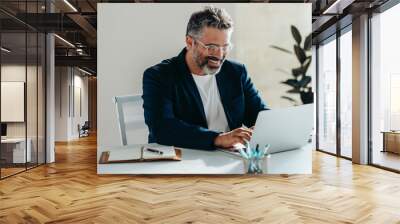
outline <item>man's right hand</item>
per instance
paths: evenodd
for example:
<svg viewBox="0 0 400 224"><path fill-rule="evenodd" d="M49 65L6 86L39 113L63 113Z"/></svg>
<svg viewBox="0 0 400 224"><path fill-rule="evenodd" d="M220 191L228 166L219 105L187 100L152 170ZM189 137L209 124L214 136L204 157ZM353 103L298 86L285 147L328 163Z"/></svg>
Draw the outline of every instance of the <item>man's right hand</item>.
<svg viewBox="0 0 400 224"><path fill-rule="evenodd" d="M229 132L223 133L216 137L214 141L214 145L220 148L225 148L230 149L228 148L233 148L235 144L240 143L244 145L246 144L246 141L250 141L251 135L252 137L252 131L254 131L250 129L245 127L241 127L233 130Z"/></svg>

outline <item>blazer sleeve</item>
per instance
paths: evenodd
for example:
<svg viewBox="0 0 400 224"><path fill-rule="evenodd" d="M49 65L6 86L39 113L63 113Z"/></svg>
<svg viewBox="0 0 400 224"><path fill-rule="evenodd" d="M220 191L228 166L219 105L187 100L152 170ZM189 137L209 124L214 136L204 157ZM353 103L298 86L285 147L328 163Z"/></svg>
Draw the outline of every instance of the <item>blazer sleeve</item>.
<svg viewBox="0 0 400 224"><path fill-rule="evenodd" d="M173 82L169 82L165 77L160 70L152 68L145 70L143 77L143 96L142 94L145 122L149 129L150 135L154 138L157 143L165 145L171 145L179 147L188 148L210 150L215 150L214 140L219 134L218 132L212 131L203 127L187 123L175 117L173 109L172 90L173 86Z"/></svg>
<svg viewBox="0 0 400 224"><path fill-rule="evenodd" d="M244 122L243 122L247 127L251 127L254 126L259 112L263 110L267 110L269 109L266 104L261 97L258 91L255 87L252 81L247 72L246 66L242 65L243 68L242 73L241 79L244 93L245 101L245 111Z"/></svg>

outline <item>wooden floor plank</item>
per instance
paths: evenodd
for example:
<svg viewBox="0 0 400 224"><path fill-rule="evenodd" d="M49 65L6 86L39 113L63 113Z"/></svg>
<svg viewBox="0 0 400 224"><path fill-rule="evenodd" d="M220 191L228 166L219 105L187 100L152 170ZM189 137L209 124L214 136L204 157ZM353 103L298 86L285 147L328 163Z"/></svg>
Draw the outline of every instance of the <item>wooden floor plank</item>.
<svg viewBox="0 0 400 224"><path fill-rule="evenodd" d="M195 176L188 175L180 176L131 176L127 175L115 176L100 176L96 174L96 137L92 136L78 141L56 144L56 163L42 166L0 181L0 223L212 223L400 223L400 175L369 166L355 165L349 161L318 152L313 152L313 175L226 176L221 175Z"/></svg>

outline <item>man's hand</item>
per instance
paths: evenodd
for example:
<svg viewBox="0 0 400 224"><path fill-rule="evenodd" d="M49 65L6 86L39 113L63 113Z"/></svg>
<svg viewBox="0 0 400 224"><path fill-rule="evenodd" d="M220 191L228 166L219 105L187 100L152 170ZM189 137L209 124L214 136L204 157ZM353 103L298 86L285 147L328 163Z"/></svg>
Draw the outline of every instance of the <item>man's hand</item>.
<svg viewBox="0 0 400 224"><path fill-rule="evenodd" d="M245 127L241 127L233 130L229 132L223 133L216 137L214 141L214 145L221 148L233 148L234 144L240 143L244 145L246 144L246 141L250 141L251 135L252 137L252 131L254 131L250 129Z"/></svg>

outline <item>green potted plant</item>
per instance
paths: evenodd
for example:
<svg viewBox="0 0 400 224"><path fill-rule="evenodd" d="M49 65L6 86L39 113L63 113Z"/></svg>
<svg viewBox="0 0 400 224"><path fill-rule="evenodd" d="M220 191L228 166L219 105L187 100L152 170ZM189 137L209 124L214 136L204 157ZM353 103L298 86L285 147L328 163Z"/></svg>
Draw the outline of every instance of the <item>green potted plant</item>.
<svg viewBox="0 0 400 224"><path fill-rule="evenodd" d="M307 76L307 71L310 65L311 61L311 54L312 36L310 33L303 41L301 35L299 31L296 27L292 25L291 30L292 35L295 41L293 48L293 52L278 46L272 45L270 46L273 48L286 53L295 55L299 63L299 66L292 69L291 74L293 77L282 82L280 82L293 88L286 92L292 94L299 94L301 100L303 104L313 103L314 99L313 95L314 96L311 85L311 76ZM297 101L291 97L287 96L281 96L285 99L297 104Z"/></svg>

